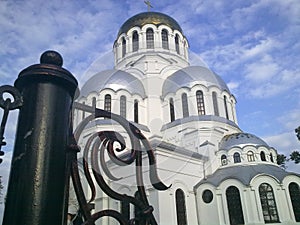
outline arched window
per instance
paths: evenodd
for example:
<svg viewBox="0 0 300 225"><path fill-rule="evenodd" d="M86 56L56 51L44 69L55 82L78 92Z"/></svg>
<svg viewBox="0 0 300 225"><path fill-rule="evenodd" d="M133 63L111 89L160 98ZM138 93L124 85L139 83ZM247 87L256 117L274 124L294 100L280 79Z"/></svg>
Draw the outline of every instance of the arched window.
<svg viewBox="0 0 300 225"><path fill-rule="evenodd" d="M205 115L205 108L204 101L203 92L199 90L196 93L196 99L197 103L198 115Z"/></svg>
<svg viewBox="0 0 300 225"><path fill-rule="evenodd" d="M139 121L139 117L137 116L139 116L138 101L139 100L135 100L134 103L134 122L138 123Z"/></svg>
<svg viewBox="0 0 300 225"><path fill-rule="evenodd" d="M93 97L92 100L92 107L95 108L96 108L96 97Z"/></svg>
<svg viewBox="0 0 300 225"><path fill-rule="evenodd" d="M187 95L188 94L184 93L182 95L182 105L183 117L188 117L189 115L188 102Z"/></svg>
<svg viewBox="0 0 300 225"><path fill-rule="evenodd" d="M175 120L175 113L174 106L174 102L173 98L170 98L169 102L170 114L170 118L171 122Z"/></svg>
<svg viewBox="0 0 300 225"><path fill-rule="evenodd" d="M180 35L176 34L175 39L175 45L176 51L179 55L180 54L179 41L179 36Z"/></svg>
<svg viewBox="0 0 300 225"><path fill-rule="evenodd" d="M230 223L232 225L244 224L244 220L242 206L240 197L240 193L237 187L233 186L231 186L227 188L226 192L226 196L228 211L229 215Z"/></svg>
<svg viewBox="0 0 300 225"><path fill-rule="evenodd" d="M293 209L296 222L300 222L300 189L298 184L294 182L293 182L289 184L289 192L292 204Z"/></svg>
<svg viewBox="0 0 300 225"><path fill-rule="evenodd" d="M104 105L104 110L111 112L111 95L110 94L106 94L105 96Z"/></svg>
<svg viewBox="0 0 300 225"><path fill-rule="evenodd" d="M221 157L221 164L222 166L227 165L227 156L223 154Z"/></svg>
<svg viewBox="0 0 300 225"><path fill-rule="evenodd" d="M279 218L278 214L277 209L275 198L272 187L268 184L266 183L262 183L259 187L259 192L262 209L264 219L265 223L274 223L279 222Z"/></svg>
<svg viewBox="0 0 300 225"><path fill-rule="evenodd" d="M266 161L266 159L265 152L263 151L261 151L260 154L261 161Z"/></svg>
<svg viewBox="0 0 300 225"><path fill-rule="evenodd" d="M126 53L126 41L124 37L122 39L122 57L124 57Z"/></svg>
<svg viewBox="0 0 300 225"><path fill-rule="evenodd" d="M247 154L247 158L249 162L255 161L255 157L253 151L248 151Z"/></svg>
<svg viewBox="0 0 300 225"><path fill-rule="evenodd" d="M217 116L219 116L219 112L217 98L217 93L216 92L212 92L212 97L214 110L214 114Z"/></svg>
<svg viewBox="0 0 300 225"><path fill-rule="evenodd" d="M289 190L292 204L294 212L294 214L296 222L300 222L300 190L299 185L294 182L293 182L289 184Z"/></svg>
<svg viewBox="0 0 300 225"><path fill-rule="evenodd" d="M229 117L227 105L227 98L228 97L224 96L224 105L226 117L226 119L229 119Z"/></svg>
<svg viewBox="0 0 300 225"><path fill-rule="evenodd" d="M240 163L241 162L241 158L239 153L237 152L235 152L233 156L234 160L234 163Z"/></svg>
<svg viewBox="0 0 300 225"><path fill-rule="evenodd" d="M120 115L125 118L126 118L126 107L127 109L126 104L127 104L126 101L126 96L122 95L121 97L120 95Z"/></svg>
<svg viewBox="0 0 300 225"><path fill-rule="evenodd" d="M185 200L185 196L183 190L179 189L177 189L175 194L176 202L176 207L177 221L177 225L187 225L186 210Z"/></svg>
<svg viewBox="0 0 300 225"><path fill-rule="evenodd" d="M168 31L165 29L163 29L161 34L162 36L162 48L165 49L169 49L168 36Z"/></svg>
<svg viewBox="0 0 300 225"><path fill-rule="evenodd" d="M132 40L133 52L138 51L139 47L139 37L137 31L134 31L133 34Z"/></svg>
<svg viewBox="0 0 300 225"><path fill-rule="evenodd" d="M273 162L274 162L274 161L272 153L270 153L270 161Z"/></svg>
<svg viewBox="0 0 300 225"><path fill-rule="evenodd" d="M82 120L85 119L85 112L86 111L82 110ZM83 105L85 105L85 102L82 102Z"/></svg>
<svg viewBox="0 0 300 225"><path fill-rule="evenodd" d="M146 37L147 49L153 49L154 47L154 34L153 29L149 28L148 28L146 32Z"/></svg>

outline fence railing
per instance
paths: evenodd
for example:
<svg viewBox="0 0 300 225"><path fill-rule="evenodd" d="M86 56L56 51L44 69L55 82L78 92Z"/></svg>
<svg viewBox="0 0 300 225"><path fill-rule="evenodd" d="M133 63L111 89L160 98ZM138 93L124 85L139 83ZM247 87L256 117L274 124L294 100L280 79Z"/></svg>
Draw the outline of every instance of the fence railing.
<svg viewBox="0 0 300 225"><path fill-rule="evenodd" d="M94 224L101 217L112 217L121 224L155 225L157 223L153 215L153 208L148 201L144 185L143 176L142 155L147 154L149 165L149 175L153 187L158 190L164 190L168 188L159 180L156 169L156 163L153 151L148 141L139 129L122 117L103 110L74 102L75 95L78 91L77 81L70 72L62 68L62 58L57 52L48 51L42 54L40 64L33 65L21 71L13 87L7 85L0 87L0 107L4 110L0 133L0 148L1 154L1 146L5 145L4 137L5 127L9 111L19 107L19 116L16 134L15 145L11 165L11 169L4 211L3 225L43 225L66 224L69 192L69 181L71 176L78 203L84 220L83 224ZM83 167L86 183L80 180L77 156L80 148L77 143L86 125L96 118L112 119L121 125L130 138L131 151L124 157L120 157L116 152L121 153L126 147L125 139L116 131L102 131L96 132L89 137L83 149ZM104 179L103 174L111 181L119 179L112 175L104 157L104 151L109 157L110 161L119 166L135 165L136 171L136 194L132 196L117 192L110 187L109 183ZM135 209L134 217L120 210L108 209L103 209L99 211L91 210L91 206L95 198L97 191L101 191L111 198L125 206L133 205ZM72 107L92 114L82 121L73 133L72 122ZM89 185L92 194L89 200L83 190L83 185ZM4 99L4 93L8 93L13 97ZM118 142L119 146L116 150L114 143Z"/></svg>

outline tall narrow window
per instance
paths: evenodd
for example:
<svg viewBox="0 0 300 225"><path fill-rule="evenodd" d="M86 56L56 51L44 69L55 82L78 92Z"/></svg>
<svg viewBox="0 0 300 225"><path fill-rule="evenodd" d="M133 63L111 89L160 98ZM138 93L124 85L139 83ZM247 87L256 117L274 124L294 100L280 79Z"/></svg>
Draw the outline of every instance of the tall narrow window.
<svg viewBox="0 0 300 225"><path fill-rule="evenodd" d="M171 122L175 120L175 113L174 106L174 102L173 98L170 98L169 102L170 114L170 118Z"/></svg>
<svg viewBox="0 0 300 225"><path fill-rule="evenodd" d="M163 29L161 34L162 36L162 48L165 49L169 49L168 36L168 31L165 29Z"/></svg>
<svg viewBox="0 0 300 225"><path fill-rule="evenodd" d="M149 28L148 28L146 32L146 37L147 49L153 49L154 47L154 34L153 29Z"/></svg>
<svg viewBox="0 0 300 225"><path fill-rule="evenodd" d="M298 184L294 182L293 182L289 184L289 192L292 204L293 209L296 222L300 222L300 189Z"/></svg>
<svg viewBox="0 0 300 225"><path fill-rule="evenodd" d="M261 161L266 161L266 159L265 152L263 151L261 151L260 154Z"/></svg>
<svg viewBox="0 0 300 225"><path fill-rule="evenodd" d="M92 107L95 108L96 108L96 97L93 97L92 100Z"/></svg>
<svg viewBox="0 0 300 225"><path fill-rule="evenodd" d="M226 117L226 119L229 119L229 117L227 105L227 98L228 97L224 96L224 105Z"/></svg>
<svg viewBox="0 0 300 225"><path fill-rule="evenodd" d="M196 99L197 103L198 115L205 115L205 108L204 101L203 92L199 90L196 93Z"/></svg>
<svg viewBox="0 0 300 225"><path fill-rule="evenodd" d="M221 165L224 165L222 166L227 165L227 156L223 154L221 157Z"/></svg>
<svg viewBox="0 0 300 225"><path fill-rule="evenodd" d="M217 93L216 92L212 92L212 97L214 110L214 114L217 116L219 116L219 112L217 98Z"/></svg>
<svg viewBox="0 0 300 225"><path fill-rule="evenodd" d="M138 51L139 47L139 37L137 31L134 31L133 34L132 40L133 52Z"/></svg>
<svg viewBox="0 0 300 225"><path fill-rule="evenodd" d="M274 162L274 161L272 153L270 153L270 161L273 162Z"/></svg>
<svg viewBox="0 0 300 225"><path fill-rule="evenodd" d="M177 221L177 225L187 225L186 208L185 200L185 196L183 190L179 189L177 189L175 194L176 202L176 207Z"/></svg>
<svg viewBox="0 0 300 225"><path fill-rule="evenodd" d="M85 119L85 112L86 111L82 110L82 120ZM83 105L85 105L85 102L82 102Z"/></svg>
<svg viewBox="0 0 300 225"><path fill-rule="evenodd" d="M122 95L120 98L120 115L125 118L126 118L126 107L127 109L126 104L127 104L126 101L126 96Z"/></svg>
<svg viewBox="0 0 300 225"><path fill-rule="evenodd" d="M188 117L189 115L188 102L187 95L188 94L184 93L182 95L182 105L183 117Z"/></svg>
<svg viewBox="0 0 300 225"><path fill-rule="evenodd" d="M175 39L175 45L176 51L179 55L180 54L179 41L179 36L180 35L176 34Z"/></svg>
<svg viewBox="0 0 300 225"><path fill-rule="evenodd" d="M275 198L272 187L268 184L266 183L262 183L259 187L259 192L262 209L264 219L265 223L275 223L279 222L279 218L278 214L277 209Z"/></svg>
<svg viewBox="0 0 300 225"><path fill-rule="evenodd" d="M240 197L240 193L237 187L233 186L231 186L227 188L226 192L226 196L228 211L229 215L230 223L232 225L244 224L244 219L241 201Z"/></svg>
<svg viewBox="0 0 300 225"><path fill-rule="evenodd" d="M122 39L122 57L124 57L126 53L126 41L124 37Z"/></svg>
<svg viewBox="0 0 300 225"><path fill-rule="evenodd" d="M138 123L139 121L138 114L139 116L138 102L138 100L135 100L134 103L134 122Z"/></svg>
<svg viewBox="0 0 300 225"><path fill-rule="evenodd" d="M247 154L247 158L249 162L255 161L255 157L253 151L248 151Z"/></svg>
<svg viewBox="0 0 300 225"><path fill-rule="evenodd" d="M234 163L240 163L241 162L241 158L239 153L237 152L235 152L233 156L234 158Z"/></svg>
<svg viewBox="0 0 300 225"><path fill-rule="evenodd" d="M111 95L110 94L106 94L105 97L104 106L104 110L111 112Z"/></svg>

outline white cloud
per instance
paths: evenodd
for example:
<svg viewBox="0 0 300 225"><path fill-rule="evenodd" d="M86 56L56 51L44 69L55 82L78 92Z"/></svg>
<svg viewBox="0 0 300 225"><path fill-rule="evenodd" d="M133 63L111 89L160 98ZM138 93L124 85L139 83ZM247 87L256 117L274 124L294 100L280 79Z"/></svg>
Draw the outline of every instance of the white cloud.
<svg viewBox="0 0 300 225"><path fill-rule="evenodd" d="M257 61L254 63L247 64L245 70L245 78L248 80L253 81L256 83L258 83L270 80L270 79L278 73L280 68L279 67L273 60L271 56L267 55L266 55L260 60L262 61Z"/></svg>
<svg viewBox="0 0 300 225"><path fill-rule="evenodd" d="M290 130L294 131L299 125L300 127L300 119L299 114L300 116L300 111L299 109L296 109L286 112L278 118L278 120L286 130ZM300 142L299 143L300 145Z"/></svg>
<svg viewBox="0 0 300 225"><path fill-rule="evenodd" d="M300 151L300 142L298 141L296 136L294 132L285 132L287 133L282 133L277 135L266 137L264 139L269 145L275 148L278 152L278 154L283 154L287 156L288 157L291 152L295 150ZM296 165L292 162L291 162L287 164L288 169L286 170L295 172L300 173L300 164Z"/></svg>

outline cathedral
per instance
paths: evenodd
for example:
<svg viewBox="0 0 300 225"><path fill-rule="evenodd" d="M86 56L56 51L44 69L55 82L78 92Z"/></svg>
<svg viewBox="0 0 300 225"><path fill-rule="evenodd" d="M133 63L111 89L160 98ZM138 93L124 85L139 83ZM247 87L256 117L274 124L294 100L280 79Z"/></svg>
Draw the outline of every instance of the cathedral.
<svg viewBox="0 0 300 225"><path fill-rule="evenodd" d="M171 188L164 191L156 191L147 180L147 159L143 157L145 168L145 185L150 204L154 207L154 215L158 224L163 225L205 225L246 224L250 225L269 224L300 224L300 175L285 171L277 165L277 151L259 137L241 130L238 125L236 110L236 99L222 78L203 63L192 67L189 61L189 42L182 29L175 19L163 13L147 11L127 19L120 28L113 44L114 60L114 68L96 73L84 84L76 101L83 104L103 109L122 116L139 128L149 141L154 151L157 162L157 171L161 180ZM116 181L107 179L111 186L120 192L133 196L136 190L134 171L133 167L119 167L110 163L110 171L123 179ZM78 144L84 146L88 135L104 129L119 129L118 125L107 119L96 119L86 126ZM120 204L100 193L96 197L94 203L96 211L105 208L121 209ZM74 125L75 127L89 114L75 109ZM99 224L114 224L117 222L104 218ZM134 215L134 210L130 210L130 216Z"/></svg>

